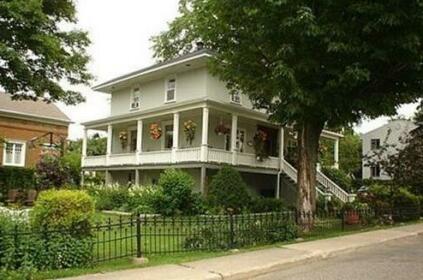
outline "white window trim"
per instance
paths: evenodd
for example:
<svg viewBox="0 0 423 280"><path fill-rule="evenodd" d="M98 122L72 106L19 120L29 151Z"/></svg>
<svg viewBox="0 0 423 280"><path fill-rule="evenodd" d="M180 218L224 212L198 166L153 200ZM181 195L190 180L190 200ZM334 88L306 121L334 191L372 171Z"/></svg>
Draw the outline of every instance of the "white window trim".
<svg viewBox="0 0 423 280"><path fill-rule="evenodd" d="M233 94L229 94L230 103L232 103L238 105L242 105L242 94L239 92L235 93L238 94L239 98L239 102L234 101L233 98Z"/></svg>
<svg viewBox="0 0 423 280"><path fill-rule="evenodd" d="M25 166L26 156L26 142L21 140L7 139L5 139L6 143L18 144L22 144L21 161L21 163L20 164L8 163L6 161L6 144L4 144L3 151L3 161L2 161L4 166L10 166L23 167Z"/></svg>
<svg viewBox="0 0 423 280"><path fill-rule="evenodd" d="M138 106L139 107L132 107L134 95L135 93L135 89L138 89L138 98L141 99L141 91L140 86L135 86L131 88L129 104L129 110L131 111L135 111L140 109L141 105L140 103L141 103L139 99Z"/></svg>
<svg viewBox="0 0 423 280"><path fill-rule="evenodd" d="M177 94L177 79L176 75L172 75L167 77L166 76L165 82L164 80L165 86L164 103L171 103L176 102ZM175 80L174 97L172 100L169 100L167 99L168 95L167 96L168 90L168 81L173 79Z"/></svg>

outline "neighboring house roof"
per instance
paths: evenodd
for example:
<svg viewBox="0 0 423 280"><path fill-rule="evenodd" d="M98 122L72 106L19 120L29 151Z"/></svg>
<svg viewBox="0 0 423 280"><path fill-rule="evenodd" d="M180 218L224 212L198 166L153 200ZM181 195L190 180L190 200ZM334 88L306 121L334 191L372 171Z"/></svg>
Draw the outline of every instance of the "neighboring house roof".
<svg viewBox="0 0 423 280"><path fill-rule="evenodd" d="M360 135L362 139L372 134L378 133L378 131L383 131L387 128L392 128L397 123L405 123L407 124L406 131L407 132L414 129L416 125L415 125L413 121L405 119L395 119L391 120L387 123L381 126ZM403 131L405 127L401 127L401 128Z"/></svg>
<svg viewBox="0 0 423 280"><path fill-rule="evenodd" d="M42 122L50 122L64 124L68 125L71 121L55 104L51 103L47 103L41 100L36 101L28 100L12 100L10 95L4 92L0 92L0 115L5 115L11 117L16 117L16 118L32 120Z"/></svg>
<svg viewBox="0 0 423 280"><path fill-rule="evenodd" d="M121 83L122 82L133 79L141 77L148 74L174 66L189 62L201 58L208 57L212 56L212 52L207 49L202 49L186 54L182 55L174 59L158 63L148 67L144 68L138 70L118 77L102 83L94 86L93 89L94 90L100 91L108 93L110 92L112 87Z"/></svg>

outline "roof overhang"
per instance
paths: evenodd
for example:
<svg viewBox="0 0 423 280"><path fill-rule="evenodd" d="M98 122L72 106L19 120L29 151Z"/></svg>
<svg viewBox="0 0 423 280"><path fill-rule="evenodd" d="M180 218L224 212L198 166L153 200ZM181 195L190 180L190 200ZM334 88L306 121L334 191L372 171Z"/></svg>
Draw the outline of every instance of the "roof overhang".
<svg viewBox="0 0 423 280"><path fill-rule="evenodd" d="M127 87L128 85L133 84L146 82L180 72L188 71L194 69L205 66L208 58L212 56L211 52L205 49L182 56L175 59L153 65L149 67L138 70L94 86L92 89L98 91L110 94L112 91Z"/></svg>
<svg viewBox="0 0 423 280"><path fill-rule="evenodd" d="M45 123L57 125L67 126L73 122L69 120L60 119L56 118L46 117L38 115L32 114L23 113L15 111L4 110L0 110L0 116L12 118L25 120L43 123Z"/></svg>

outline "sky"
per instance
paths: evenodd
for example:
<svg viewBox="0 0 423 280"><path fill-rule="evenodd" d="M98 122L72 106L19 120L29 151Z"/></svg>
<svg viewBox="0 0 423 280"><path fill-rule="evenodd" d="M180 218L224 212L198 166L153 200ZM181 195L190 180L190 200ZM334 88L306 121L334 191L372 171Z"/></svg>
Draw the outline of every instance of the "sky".
<svg viewBox="0 0 423 280"><path fill-rule="evenodd" d="M167 29L167 23L177 16L178 0L155 0L151 1L127 0L77 0L78 23L75 27L87 31L92 42L88 50L91 57L89 69L96 79L91 83L94 85L129 72L154 64L152 45L150 38ZM74 123L70 125L69 136L70 140L82 137L82 129L81 122L107 117L110 112L110 95L94 92L90 87L77 87L86 98L86 102L75 106L68 106L59 103L58 105L71 119ZM389 117L382 117L375 120L364 120L355 128L357 132L362 133L369 131L382 125L388 121ZM407 104L398 109L398 114L407 117L412 116L416 108L417 104Z"/></svg>

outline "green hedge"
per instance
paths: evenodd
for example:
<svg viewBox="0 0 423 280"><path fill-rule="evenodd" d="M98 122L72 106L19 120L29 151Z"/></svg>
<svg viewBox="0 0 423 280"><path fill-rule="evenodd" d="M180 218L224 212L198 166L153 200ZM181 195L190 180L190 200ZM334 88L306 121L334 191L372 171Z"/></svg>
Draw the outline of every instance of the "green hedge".
<svg viewBox="0 0 423 280"><path fill-rule="evenodd" d="M36 187L35 170L28 168L16 167L4 166L0 166L0 188L1 194L0 201L3 201L7 196L8 191L11 189L25 190L28 189L35 189Z"/></svg>

